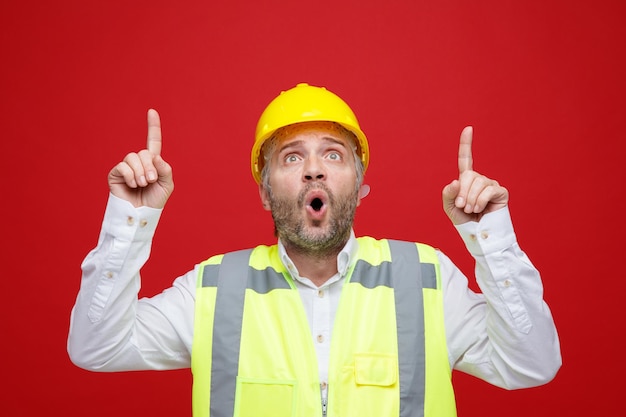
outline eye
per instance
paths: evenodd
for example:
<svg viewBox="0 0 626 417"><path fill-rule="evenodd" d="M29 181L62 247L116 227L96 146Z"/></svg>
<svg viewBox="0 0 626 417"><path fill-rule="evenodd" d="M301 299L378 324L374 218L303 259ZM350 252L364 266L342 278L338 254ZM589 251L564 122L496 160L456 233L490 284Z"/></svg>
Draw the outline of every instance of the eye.
<svg viewBox="0 0 626 417"><path fill-rule="evenodd" d="M342 155L338 152L334 151L328 153L327 158L334 161L338 161L342 159Z"/></svg>
<svg viewBox="0 0 626 417"><path fill-rule="evenodd" d="M288 154L284 159L286 163L291 163L296 162L300 159L299 158L297 155L293 154Z"/></svg>

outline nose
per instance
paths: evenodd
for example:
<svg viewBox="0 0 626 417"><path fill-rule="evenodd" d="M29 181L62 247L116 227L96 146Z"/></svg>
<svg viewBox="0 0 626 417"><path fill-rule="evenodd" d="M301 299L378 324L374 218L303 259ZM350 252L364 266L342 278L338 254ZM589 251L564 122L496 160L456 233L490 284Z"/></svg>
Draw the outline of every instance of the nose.
<svg viewBox="0 0 626 417"><path fill-rule="evenodd" d="M303 180L306 182L317 180L323 180L325 177L325 173L323 165L317 157L311 157L307 159L304 168L303 176Z"/></svg>

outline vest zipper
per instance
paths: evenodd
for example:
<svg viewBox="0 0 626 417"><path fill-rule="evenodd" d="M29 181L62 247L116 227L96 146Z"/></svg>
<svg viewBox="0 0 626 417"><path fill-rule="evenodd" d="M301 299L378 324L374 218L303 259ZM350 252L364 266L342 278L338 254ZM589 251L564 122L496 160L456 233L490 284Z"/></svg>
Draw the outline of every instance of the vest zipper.
<svg viewBox="0 0 626 417"><path fill-rule="evenodd" d="M324 392L325 390L323 389L320 389L321 398L322 412L322 417L326 417L327 415L327 402L328 388L326 388L326 393ZM321 388L321 384L320 387Z"/></svg>

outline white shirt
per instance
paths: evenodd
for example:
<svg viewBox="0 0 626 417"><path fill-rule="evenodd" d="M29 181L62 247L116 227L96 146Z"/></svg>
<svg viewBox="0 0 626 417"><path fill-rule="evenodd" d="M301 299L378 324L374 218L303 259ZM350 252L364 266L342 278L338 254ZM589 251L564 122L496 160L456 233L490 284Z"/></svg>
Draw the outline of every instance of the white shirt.
<svg viewBox="0 0 626 417"><path fill-rule="evenodd" d="M190 366L193 331L195 292L198 266L175 280L172 286L154 297L138 299L140 284L139 271L148 258L161 210L135 206L110 194L97 246L87 255L82 265L83 274L79 293L72 312L68 343L70 359L78 366L95 371L160 370L186 368ZM470 222L456 227L467 248L476 261L476 279L482 293L475 293L469 289L467 279L448 257L438 250L444 299L444 316L450 364L452 368L468 373L495 385L509 389L529 387L546 383L552 379L561 365L559 340L549 308L543 299L543 289L539 273L517 244L508 207L483 216L480 222ZM308 279L300 276L279 241L281 259L294 278L305 308L318 358L321 385L323 389L327 380L332 326L344 277L355 257L358 243L353 234L347 244L338 256L338 273L318 288Z"/></svg>

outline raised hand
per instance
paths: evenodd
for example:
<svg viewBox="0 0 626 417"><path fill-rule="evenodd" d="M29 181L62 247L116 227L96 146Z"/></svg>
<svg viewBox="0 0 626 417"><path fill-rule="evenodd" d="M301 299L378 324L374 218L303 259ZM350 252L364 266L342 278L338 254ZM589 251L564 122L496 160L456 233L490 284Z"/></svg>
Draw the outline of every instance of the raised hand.
<svg viewBox="0 0 626 417"><path fill-rule="evenodd" d="M171 166L161 158L162 139L160 119L156 110L150 109L147 114L148 131L147 136L147 148L136 153L130 153L109 172L108 179L109 187L112 194L128 201L136 207L145 206L156 208L163 208L174 187Z"/></svg>
<svg viewBox="0 0 626 417"><path fill-rule="evenodd" d="M454 224L461 224L470 221L479 221L483 215L507 206L509 197L508 190L500 186L498 182L478 173L473 170L472 148L473 130L470 125L461 132L458 158L459 178L454 180L444 188L442 193L444 210Z"/></svg>

